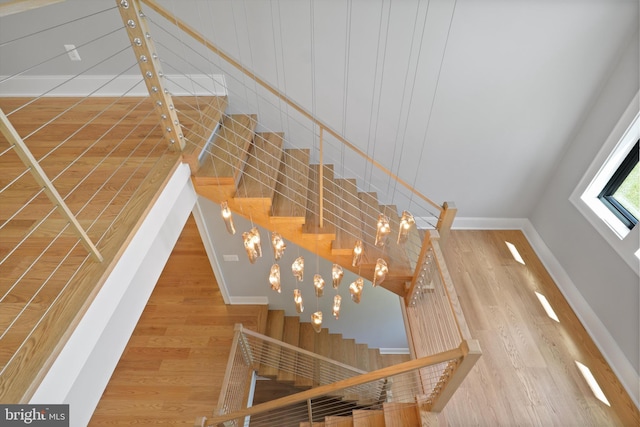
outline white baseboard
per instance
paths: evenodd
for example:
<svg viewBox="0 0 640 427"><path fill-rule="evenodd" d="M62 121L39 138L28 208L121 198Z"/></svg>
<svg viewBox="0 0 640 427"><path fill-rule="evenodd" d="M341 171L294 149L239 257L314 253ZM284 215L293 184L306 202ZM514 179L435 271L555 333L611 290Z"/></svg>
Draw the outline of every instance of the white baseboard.
<svg viewBox="0 0 640 427"><path fill-rule="evenodd" d="M269 301L268 297L260 296L253 297L249 296L231 296L230 299L230 304L235 305L268 305Z"/></svg>
<svg viewBox="0 0 640 427"><path fill-rule="evenodd" d="M379 350L380 354L410 354L409 348L380 348Z"/></svg>
<svg viewBox="0 0 640 427"><path fill-rule="evenodd" d="M17 76L9 78L5 76L0 76L0 97L37 97L41 96L54 97L81 97L92 96L96 97L149 96L141 74L134 75L123 75L115 77L104 75L89 75L73 76L69 75L51 76ZM227 92L225 79L223 75L199 75L166 75L163 81L165 86L173 96L226 96Z"/></svg>
<svg viewBox="0 0 640 427"><path fill-rule="evenodd" d="M456 218L453 225L454 229L517 229L522 231L563 295L583 325L637 407L640 407L640 377L608 330L584 298L565 270L538 233L531 222L525 218Z"/></svg>

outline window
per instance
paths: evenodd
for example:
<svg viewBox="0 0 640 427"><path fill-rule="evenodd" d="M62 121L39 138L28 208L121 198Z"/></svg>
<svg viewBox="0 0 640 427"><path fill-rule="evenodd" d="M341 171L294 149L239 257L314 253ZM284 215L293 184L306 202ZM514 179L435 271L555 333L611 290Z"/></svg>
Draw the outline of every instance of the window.
<svg viewBox="0 0 640 427"><path fill-rule="evenodd" d="M569 198L572 203L636 273L640 276L640 251L639 247L640 237L640 228L637 224L640 219L640 168L639 164L640 138L640 94L637 94L613 130L581 180Z"/></svg>
<svg viewBox="0 0 640 427"><path fill-rule="evenodd" d="M598 198L627 228L632 229L637 223L640 216L640 167L638 166L640 143L639 139L599 194Z"/></svg>

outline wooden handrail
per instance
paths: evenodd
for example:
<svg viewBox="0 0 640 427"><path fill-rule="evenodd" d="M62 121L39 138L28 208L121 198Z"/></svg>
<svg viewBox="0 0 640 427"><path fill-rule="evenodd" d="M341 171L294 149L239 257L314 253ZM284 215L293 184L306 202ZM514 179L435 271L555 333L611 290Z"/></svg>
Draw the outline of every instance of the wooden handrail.
<svg viewBox="0 0 640 427"><path fill-rule="evenodd" d="M357 376L338 381L334 383L320 386L304 391L250 407L243 410L217 416L207 420L208 424L217 425L229 420L242 418L273 410L307 400L333 393L340 390L361 385L419 369L427 366L445 362L464 357L469 346L461 345L460 347L430 356L420 358L401 363Z"/></svg>
<svg viewBox="0 0 640 427"><path fill-rule="evenodd" d="M439 242L439 235L437 231L431 230L428 232L430 235L430 244L433 249L435 261L437 265L437 269L440 274L443 285L447 294L449 303L453 314L454 314L460 335L463 341L470 340L472 339L471 334L465 319L456 291L441 250Z"/></svg>
<svg viewBox="0 0 640 427"><path fill-rule="evenodd" d="M241 64L229 55L219 48L188 24L178 18L154 0L139 0L150 8L183 31L250 78L255 81L280 100L285 102L324 131L330 134L352 150L406 188L418 197L432 206L442 213L443 207L428 198L416 190L410 185L348 141L341 135L326 124L318 119L302 107L252 72L248 70Z"/></svg>
<svg viewBox="0 0 640 427"><path fill-rule="evenodd" d="M59 208L62 214L69 222L71 226L83 245L94 257L97 261L102 262L103 258L99 251L88 236L55 187L37 161L28 148L25 143L2 110L0 108L0 131L15 150L18 156L29 169L37 183L43 188L45 193L52 203Z"/></svg>

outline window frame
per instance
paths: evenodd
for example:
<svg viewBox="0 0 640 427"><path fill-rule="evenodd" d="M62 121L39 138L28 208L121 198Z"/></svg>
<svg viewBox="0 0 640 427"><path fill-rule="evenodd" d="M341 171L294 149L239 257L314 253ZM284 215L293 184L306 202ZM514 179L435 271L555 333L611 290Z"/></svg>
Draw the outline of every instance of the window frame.
<svg viewBox="0 0 640 427"><path fill-rule="evenodd" d="M640 155L640 139L638 139L617 169L597 197L625 226L631 230L638 223L638 219L613 196L638 163Z"/></svg>
<svg viewBox="0 0 640 427"><path fill-rule="evenodd" d="M623 114L569 198L570 201L577 209L631 268L640 277L640 226L635 226L631 229L606 205L598 197L640 139L640 93L637 93Z"/></svg>

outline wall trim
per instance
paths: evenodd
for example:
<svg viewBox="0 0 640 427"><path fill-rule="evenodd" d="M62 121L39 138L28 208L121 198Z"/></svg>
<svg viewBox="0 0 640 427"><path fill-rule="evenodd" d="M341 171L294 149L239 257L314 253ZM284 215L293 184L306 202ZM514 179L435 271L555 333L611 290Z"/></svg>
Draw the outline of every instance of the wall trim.
<svg viewBox="0 0 640 427"><path fill-rule="evenodd" d="M6 76L0 76L0 92L6 97L37 97L41 96L50 97L80 97L91 96L95 97L148 96L148 92L140 74L134 75L121 75L116 77L105 75L88 75L74 76L70 75L48 76L17 76L10 78ZM173 96L227 96L227 91L225 77L221 75L192 74L194 75L167 75L164 81L165 86Z"/></svg>
<svg viewBox="0 0 640 427"><path fill-rule="evenodd" d="M379 350L380 354L410 354L409 348L380 348Z"/></svg>
<svg viewBox="0 0 640 427"><path fill-rule="evenodd" d="M190 213L197 196L191 183L189 167L184 163L178 167L139 228L85 314L33 395L29 403L36 404L51 404L68 403L71 408L71 426L82 426L87 425L139 319Z"/></svg>
<svg viewBox="0 0 640 427"><path fill-rule="evenodd" d="M200 198L199 196L193 208L193 214L197 227L211 266L222 297L225 304L233 304L232 300L229 294L227 285L220 265L218 259L213 242L211 239L212 234L207 227L203 212L199 202Z"/></svg>
<svg viewBox="0 0 640 427"><path fill-rule="evenodd" d="M453 225L453 229L518 229L522 231L546 269L569 304L606 360L637 407L640 407L640 376L626 357L608 330L584 298L575 284L548 247L528 218L456 218Z"/></svg>
<svg viewBox="0 0 640 427"><path fill-rule="evenodd" d="M250 297L252 296L231 296L230 299L230 304L237 305L268 305L269 301L268 297L260 296Z"/></svg>

